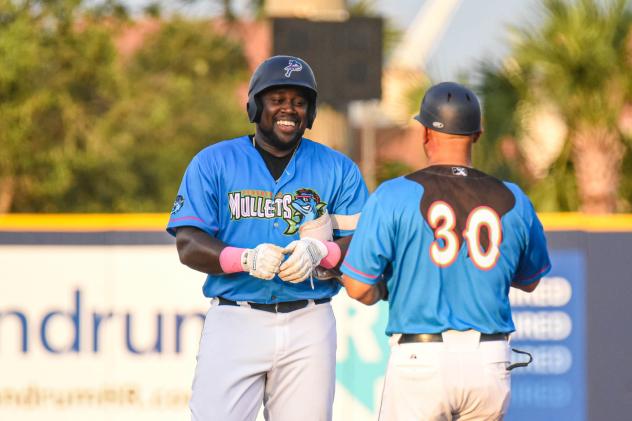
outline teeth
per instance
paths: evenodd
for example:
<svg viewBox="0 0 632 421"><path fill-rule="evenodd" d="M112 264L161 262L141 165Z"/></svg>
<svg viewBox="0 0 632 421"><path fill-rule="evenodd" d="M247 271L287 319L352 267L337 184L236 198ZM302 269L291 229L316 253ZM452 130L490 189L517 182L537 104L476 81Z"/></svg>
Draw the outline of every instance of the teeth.
<svg viewBox="0 0 632 421"><path fill-rule="evenodd" d="M293 127L296 125L294 121L282 120L280 120L276 122L278 123L276 124L284 126L289 126Z"/></svg>

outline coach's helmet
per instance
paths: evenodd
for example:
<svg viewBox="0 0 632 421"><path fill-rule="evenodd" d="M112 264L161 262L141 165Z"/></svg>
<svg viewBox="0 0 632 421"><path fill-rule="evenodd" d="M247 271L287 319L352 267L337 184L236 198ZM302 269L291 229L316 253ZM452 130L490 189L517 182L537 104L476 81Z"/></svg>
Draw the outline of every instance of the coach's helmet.
<svg viewBox="0 0 632 421"><path fill-rule="evenodd" d="M481 132L481 110L477 96L469 89L459 84L451 82L444 82L432 86L426 93L421 103L419 114L413 117L425 126L433 130L449 134L468 135Z"/></svg>
<svg viewBox="0 0 632 421"><path fill-rule="evenodd" d="M262 110L262 105L258 95L268 88L279 86L295 86L305 88L308 95L307 128L311 128L316 116L316 108L317 86L314 74L310 66L303 60L297 57L280 55L271 57L262 63L255 71L250 81L248 95L247 110L250 122L259 122Z"/></svg>

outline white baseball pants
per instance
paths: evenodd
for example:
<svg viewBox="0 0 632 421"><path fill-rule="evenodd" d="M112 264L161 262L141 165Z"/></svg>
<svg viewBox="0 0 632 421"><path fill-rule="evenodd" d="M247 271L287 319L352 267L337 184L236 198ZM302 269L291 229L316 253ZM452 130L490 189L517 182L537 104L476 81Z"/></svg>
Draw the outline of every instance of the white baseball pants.
<svg viewBox="0 0 632 421"><path fill-rule="evenodd" d="M274 313L238 306L218 306L218 299L213 299L205 320L198 356L190 403L193 421L254 421L263 402L265 419L272 421L331 421L335 384L336 328L334 314L330 303L317 304L311 303L306 307L289 313Z"/></svg>
<svg viewBox="0 0 632 421"><path fill-rule="evenodd" d="M397 344L396 334L391 343L391 353L387 368L379 417L379 421L471 421L478 420L485 421L502 420L510 402L510 375L506 368L509 364L510 349L507 341L502 340L485 342L479 342L477 336L473 342L472 337L464 338L457 334L446 340L445 333L443 342Z"/></svg>

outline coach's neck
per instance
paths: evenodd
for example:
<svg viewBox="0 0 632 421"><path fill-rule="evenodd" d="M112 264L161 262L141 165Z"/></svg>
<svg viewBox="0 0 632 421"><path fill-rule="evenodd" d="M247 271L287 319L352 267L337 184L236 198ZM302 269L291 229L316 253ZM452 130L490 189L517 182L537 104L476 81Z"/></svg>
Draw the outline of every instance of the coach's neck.
<svg viewBox="0 0 632 421"><path fill-rule="evenodd" d="M472 135L457 135L438 132L424 127L422 137L424 149L428 162L428 166L437 165L451 165L468 167L472 167L472 145L478 140L480 133Z"/></svg>

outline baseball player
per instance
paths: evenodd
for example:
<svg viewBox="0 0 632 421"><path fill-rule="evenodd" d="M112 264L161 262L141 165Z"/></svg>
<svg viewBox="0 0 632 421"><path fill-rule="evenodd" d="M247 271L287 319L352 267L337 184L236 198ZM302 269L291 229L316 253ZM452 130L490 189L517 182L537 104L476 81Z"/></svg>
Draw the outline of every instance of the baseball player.
<svg viewBox="0 0 632 421"><path fill-rule="evenodd" d="M364 209L342 268L344 284L350 296L366 304L372 304L388 295L389 315L386 333L391 336L391 352L386 373L379 420L502 420L508 406L510 394L509 355L508 337L514 331L508 294L511 286L531 293L550 268L550 264L543 229L528 198L516 184L504 182L471 167L471 149L482 132L479 100L472 91L456 83L440 83L427 90L416 118L423 126L422 140L429 166L414 173L385 182L370 197Z"/></svg>
<svg viewBox="0 0 632 421"><path fill-rule="evenodd" d="M187 168L174 204L167 230L175 236L180 260L187 266L208 274L202 291L211 301L201 338L190 404L193 420L242 421L255 419L263 402L265 419L275 421L322 421L331 420L335 381L336 328L330 300L341 288L337 281L317 278L313 269L331 270L337 267L347 247L368 193L357 166L341 153L303 137L305 129L311 127L316 115L317 84L311 67L299 57L275 56L261 63L250 80L247 113L256 126L255 134L220 142L206 148L195 156Z"/></svg>

